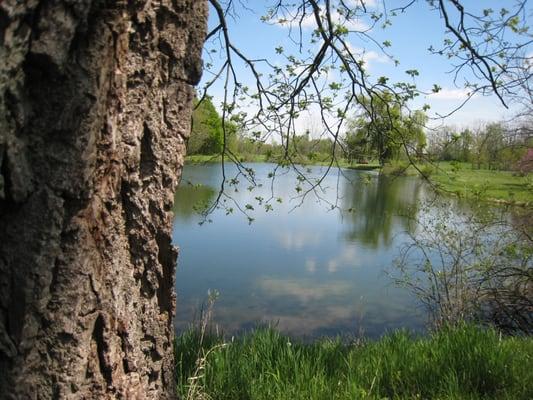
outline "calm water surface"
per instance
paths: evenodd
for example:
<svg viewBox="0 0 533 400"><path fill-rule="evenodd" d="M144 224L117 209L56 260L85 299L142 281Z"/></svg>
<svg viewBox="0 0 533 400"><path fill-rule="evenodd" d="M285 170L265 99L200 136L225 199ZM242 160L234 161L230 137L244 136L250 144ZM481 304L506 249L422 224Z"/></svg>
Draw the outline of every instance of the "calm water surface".
<svg viewBox="0 0 533 400"><path fill-rule="evenodd" d="M180 188L176 196L173 242L180 247L176 285L178 299L176 325L178 331L187 327L195 318L210 289L221 293L214 308L214 321L224 332L231 334L252 328L261 323L275 324L281 331L295 336L311 338L328 335L364 334L375 338L388 330L403 328L419 331L424 329L426 317L414 298L404 289L395 287L388 275L409 226L407 219L399 216L417 208L418 203L429 194L423 183L415 178L391 179L370 171L332 170L322 184L326 191L318 191L321 199L312 194L298 208L296 173L279 169L272 188L267 175L276 167L271 164L250 164L262 186L251 192L247 190L248 183L240 182L237 192L230 190L231 195L242 207L251 203L255 221L249 225L247 218L238 212L226 216L226 210L218 209L209 217L213 222L199 225L201 218L193 207L214 200L223 177L220 164L186 166ZM273 202L274 210L267 212L255 197L269 198L273 188L275 198L282 197L283 203ZM320 167L312 167L305 173L310 179L317 178L325 171ZM234 177L237 167L227 164L225 176ZM345 211L353 207L353 212L341 212L327 203L336 203Z"/></svg>

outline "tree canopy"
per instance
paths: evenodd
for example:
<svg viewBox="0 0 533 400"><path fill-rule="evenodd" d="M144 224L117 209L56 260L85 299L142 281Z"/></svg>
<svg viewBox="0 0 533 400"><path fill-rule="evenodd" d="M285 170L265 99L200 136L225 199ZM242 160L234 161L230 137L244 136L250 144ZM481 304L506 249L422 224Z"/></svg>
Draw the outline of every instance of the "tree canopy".
<svg viewBox="0 0 533 400"><path fill-rule="evenodd" d="M207 97L200 103L197 98L194 101L194 108L192 120L191 134L187 148L189 154L217 154L222 151L224 142L224 132L222 120L212 102L211 98Z"/></svg>
<svg viewBox="0 0 533 400"><path fill-rule="evenodd" d="M399 104L391 103L391 95L385 93L382 97L378 97L374 99L363 99L361 104L373 110L374 114L370 115L364 113L357 118L348 121L348 127L346 135L346 150L350 158L355 156L361 158L376 157L381 164L394 158L398 158L401 152L408 158L421 154L426 144L424 128L427 118L423 111L415 111L409 116L404 115Z"/></svg>

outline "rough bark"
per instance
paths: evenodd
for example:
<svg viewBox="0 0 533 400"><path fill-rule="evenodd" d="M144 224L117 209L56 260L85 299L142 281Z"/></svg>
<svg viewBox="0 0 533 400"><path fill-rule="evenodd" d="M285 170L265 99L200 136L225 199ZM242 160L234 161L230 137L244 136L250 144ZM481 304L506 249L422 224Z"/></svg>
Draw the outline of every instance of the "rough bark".
<svg viewBox="0 0 533 400"><path fill-rule="evenodd" d="M79 398L173 398L173 349L174 277L177 252L171 244L171 211L174 192L179 180L189 131L193 86L201 75L201 55L208 9L205 0L116 1L92 0L3 0L0 9L0 398L18 399Z"/></svg>

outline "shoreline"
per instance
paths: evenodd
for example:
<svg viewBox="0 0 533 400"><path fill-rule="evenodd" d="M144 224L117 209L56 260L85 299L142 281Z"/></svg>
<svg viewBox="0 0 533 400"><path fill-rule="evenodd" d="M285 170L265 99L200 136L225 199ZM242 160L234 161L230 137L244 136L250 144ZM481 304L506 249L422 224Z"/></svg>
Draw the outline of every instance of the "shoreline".
<svg viewBox="0 0 533 400"><path fill-rule="evenodd" d="M476 200L494 204L527 208L533 208L533 188L528 188L527 176L520 176L514 175L513 171L475 170L468 166L453 171L450 162L437 162L433 164L426 164L418 166L422 171L430 169L429 175L425 178L411 166L402 167L397 165L388 165L382 166L376 163L360 164L353 164L340 160L332 166L353 170L368 171L375 171L388 176L417 176L421 179L429 179L432 183L433 188L439 193L465 199ZM207 155L192 155L185 158L186 164L196 164L219 163L222 158L218 155L213 156ZM259 163L274 162L262 155L241 157L242 163ZM295 163L296 165L309 166L328 166L329 162L314 161L316 162ZM511 186L515 191L511 191L505 186Z"/></svg>

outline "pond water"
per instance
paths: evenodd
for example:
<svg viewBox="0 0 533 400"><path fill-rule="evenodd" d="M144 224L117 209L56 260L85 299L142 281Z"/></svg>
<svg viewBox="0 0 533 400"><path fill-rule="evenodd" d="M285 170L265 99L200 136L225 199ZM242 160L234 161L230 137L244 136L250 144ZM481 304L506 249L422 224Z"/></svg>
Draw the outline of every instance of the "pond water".
<svg viewBox="0 0 533 400"><path fill-rule="evenodd" d="M387 273L392 267L409 225L405 213L415 210L420 201L430 196L430 189L419 179L406 177L391 179L375 172L332 169L322 182L320 191L310 193L301 206L296 186L305 187L292 169L278 169L273 185L268 177L276 166L272 164L250 164L261 187L248 191L249 184L240 176L238 185L226 188L232 199L227 198L224 204L236 210L229 214L222 208L216 209L208 218L213 221L199 225L203 218L194 211L204 203L215 200L222 180L221 164L186 165L176 198L173 240L180 249L176 281L177 301L176 330L181 331L196 319L209 290L218 290L219 296L214 307L213 320L226 334L234 334L267 323L292 336L308 338L339 335L362 335L375 338L390 330L400 328L421 331L428 320L414 297L405 289L396 287ZM309 180L320 178L325 170L322 166L302 169ZM248 204L255 209L249 213L255 219L252 223L235 207L234 200L243 208ZM226 178L230 179L238 172L234 164L226 164ZM265 200L272 196L274 192L273 210L266 210ZM331 204L337 204L339 208L332 209Z"/></svg>

